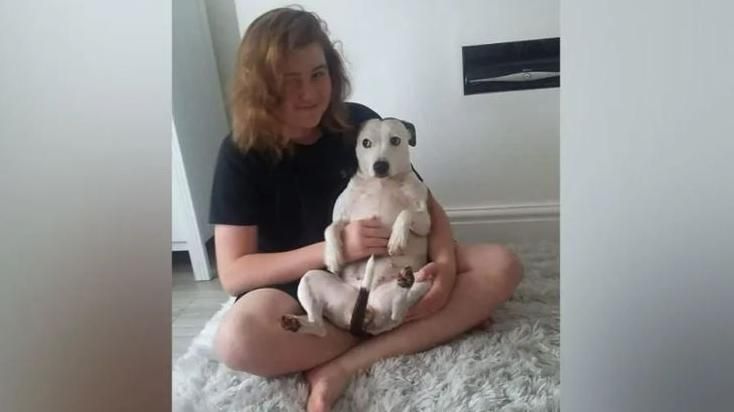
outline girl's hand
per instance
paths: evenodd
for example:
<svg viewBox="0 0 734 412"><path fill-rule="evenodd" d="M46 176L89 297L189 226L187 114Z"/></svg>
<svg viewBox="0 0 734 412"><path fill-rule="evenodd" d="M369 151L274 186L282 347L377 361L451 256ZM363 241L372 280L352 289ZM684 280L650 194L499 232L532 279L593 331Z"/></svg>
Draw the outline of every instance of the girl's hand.
<svg viewBox="0 0 734 412"><path fill-rule="evenodd" d="M349 222L344 228L342 234L343 254L345 263L348 263L369 257L370 255L383 256L387 254L387 247L391 232L390 229L383 226L381 221L376 217L354 221Z"/></svg>
<svg viewBox="0 0 734 412"><path fill-rule="evenodd" d="M434 262L430 262L415 274L416 281L420 281L424 279L433 279L433 284L426 294L411 308L407 312L404 321L407 322L431 316L440 310L447 304L454 285L449 286L442 279L450 278L447 273L442 272L449 270L445 265L440 265Z"/></svg>

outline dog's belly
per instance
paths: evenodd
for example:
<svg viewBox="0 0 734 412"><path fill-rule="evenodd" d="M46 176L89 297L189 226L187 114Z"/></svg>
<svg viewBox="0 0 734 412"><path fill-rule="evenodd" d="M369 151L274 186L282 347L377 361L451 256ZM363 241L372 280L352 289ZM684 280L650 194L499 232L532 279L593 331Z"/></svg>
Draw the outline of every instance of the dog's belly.
<svg viewBox="0 0 734 412"><path fill-rule="evenodd" d="M427 239L424 237L411 236L406 253L399 256L388 256L376 257L373 289L381 284L389 282L396 281L399 273L402 269L409 266L415 271L420 270L427 262ZM347 283L356 288L360 288L365 272L367 259L347 264L343 269L341 275L343 280Z"/></svg>
<svg viewBox="0 0 734 412"><path fill-rule="evenodd" d="M365 219L377 216L384 226L391 229L398 216L403 210L411 209L411 201L401 189L400 184L388 179L374 179L367 181L362 181L357 194L348 206L350 221ZM409 265L415 272L427 263L428 242L427 237L411 233L406 248L400 256L387 256L376 258L374 286L387 282L395 280L400 270ZM356 287L360 286L365 272L366 260L347 265L343 270L342 277L346 282Z"/></svg>

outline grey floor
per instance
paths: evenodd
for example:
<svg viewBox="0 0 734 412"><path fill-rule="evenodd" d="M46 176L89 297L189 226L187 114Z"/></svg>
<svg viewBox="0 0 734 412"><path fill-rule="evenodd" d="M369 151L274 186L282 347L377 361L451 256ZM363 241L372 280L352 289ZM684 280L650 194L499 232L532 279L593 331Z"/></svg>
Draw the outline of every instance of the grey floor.
<svg viewBox="0 0 734 412"><path fill-rule="evenodd" d="M172 258L173 285L172 290L172 357L174 361L185 352L192 340L202 329L206 323L228 298L222 289L217 278L210 281L195 281L187 252L174 252Z"/></svg>

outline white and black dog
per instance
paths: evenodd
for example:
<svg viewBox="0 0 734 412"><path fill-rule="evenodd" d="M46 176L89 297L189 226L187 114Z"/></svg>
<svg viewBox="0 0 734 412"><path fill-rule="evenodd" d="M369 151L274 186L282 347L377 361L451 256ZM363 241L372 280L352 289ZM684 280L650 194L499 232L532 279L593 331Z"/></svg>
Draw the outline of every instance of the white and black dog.
<svg viewBox="0 0 734 412"><path fill-rule="evenodd" d="M281 320L282 327L288 330L325 336L324 317L340 328L349 329L354 333L375 335L397 327L403 320L407 310L425 294L432 284L430 279L415 279L413 271L422 268L428 261L428 236L431 225L427 204L429 190L417 177L411 167L409 146L415 146L416 138L414 125L397 119L370 119L362 127L357 137L356 150L359 168L335 203L332 224L325 230L325 262L328 270L311 270L302 277L297 292L298 298L307 315L284 315ZM373 257L344 265L341 232L350 221L378 217L384 226L392 228L388 246L388 256Z"/></svg>

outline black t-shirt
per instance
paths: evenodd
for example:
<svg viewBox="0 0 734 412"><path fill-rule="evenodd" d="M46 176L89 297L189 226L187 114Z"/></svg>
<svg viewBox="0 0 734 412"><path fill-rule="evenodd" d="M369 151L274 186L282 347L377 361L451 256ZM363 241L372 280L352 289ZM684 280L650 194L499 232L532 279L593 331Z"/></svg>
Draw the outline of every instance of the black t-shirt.
<svg viewBox="0 0 734 412"><path fill-rule="evenodd" d="M210 223L232 225L258 225L258 252L278 252L291 250L324 240L325 228L331 223L334 203L358 167L355 151L354 133L342 134L325 132L313 145L297 145L292 155L285 154L281 160L276 162L269 157L254 151L240 152L230 136L226 137L221 144L215 169L210 211ZM378 114L364 105L347 103L350 123L355 127L372 118L381 118Z"/></svg>

